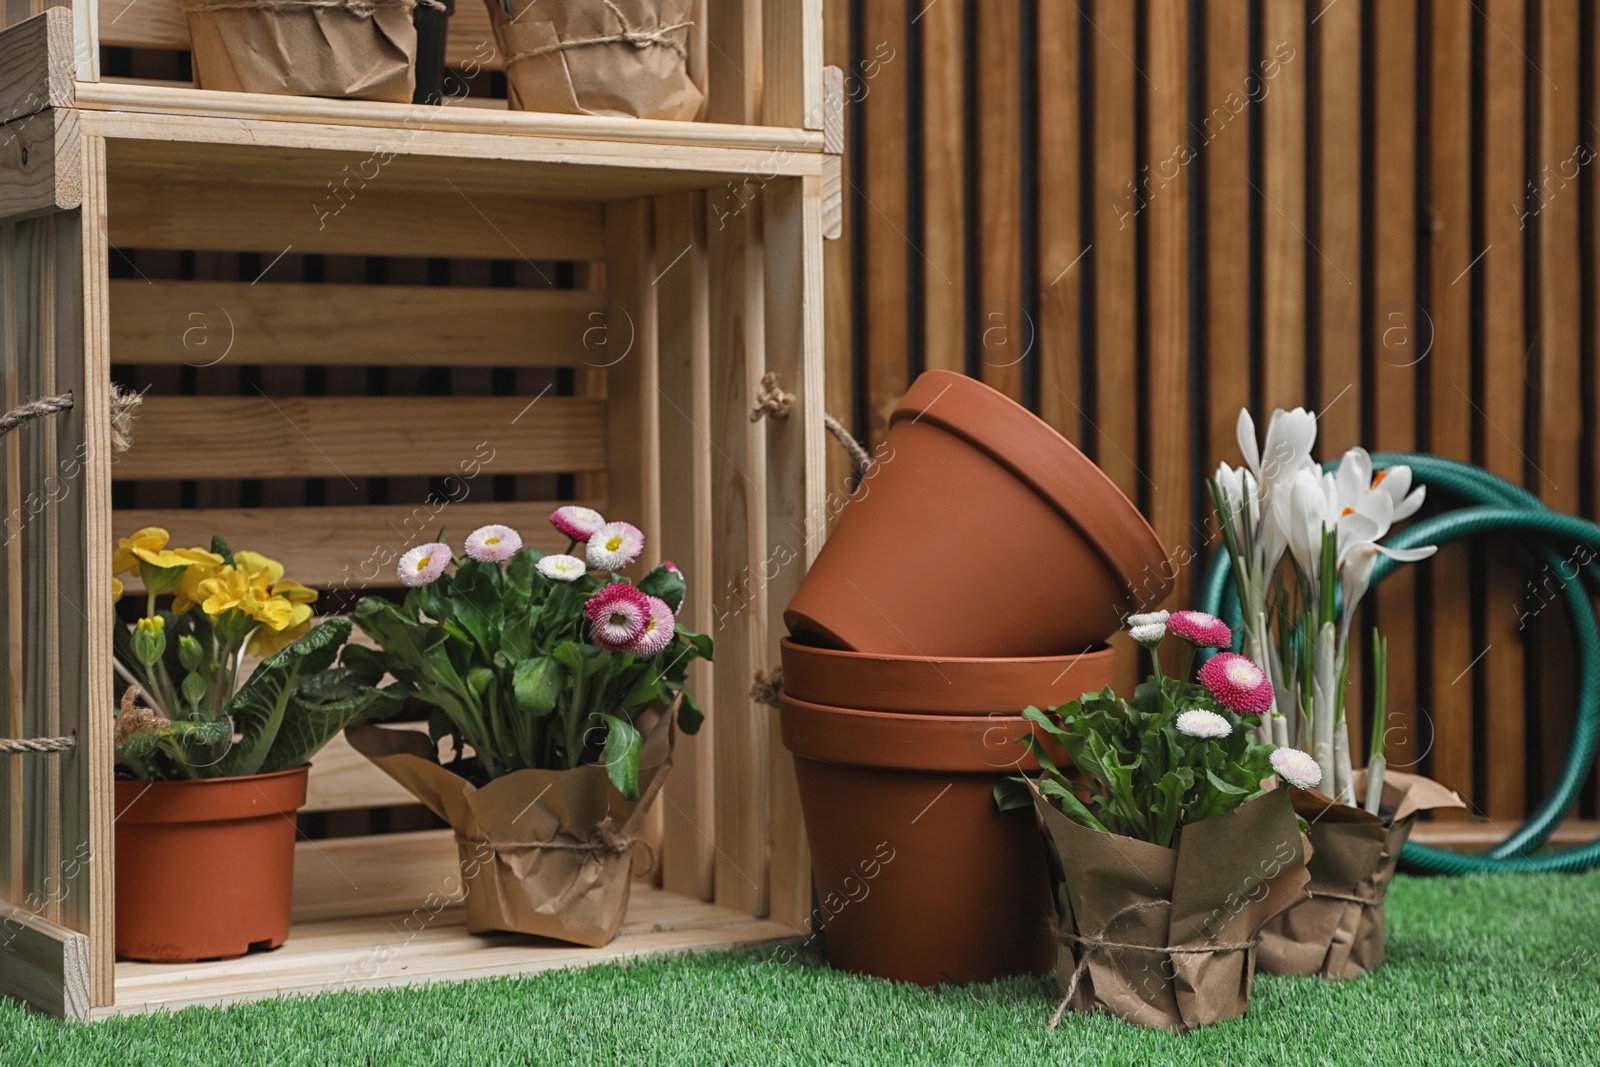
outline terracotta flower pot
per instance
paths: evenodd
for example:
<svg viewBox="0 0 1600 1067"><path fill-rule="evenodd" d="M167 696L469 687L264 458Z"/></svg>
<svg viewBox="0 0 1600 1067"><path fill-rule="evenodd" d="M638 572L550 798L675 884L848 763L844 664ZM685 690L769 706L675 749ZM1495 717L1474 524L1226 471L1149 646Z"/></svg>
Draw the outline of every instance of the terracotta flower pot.
<svg viewBox="0 0 1600 1067"><path fill-rule="evenodd" d="M976 380L946 371L928 371L917 379L892 415L886 447L858 487L784 615L791 635L802 643L885 655L1011 657L1057 655L1104 643L1128 612L1157 603L1169 592L1171 572L1164 549L1144 518L1103 472L1050 426L1007 397Z"/></svg>
<svg viewBox="0 0 1600 1067"><path fill-rule="evenodd" d="M876 655L805 646L786 638L781 642L784 690L795 699L824 706L925 715L971 715L993 713L1015 716L1026 706L1052 707L1113 684L1113 650L1104 646L1078 655L983 659Z"/></svg>
<svg viewBox="0 0 1600 1067"><path fill-rule="evenodd" d="M255 776L163 782L115 781L115 944L118 957L158 962L182 962L239 957L254 948L275 948L284 942L289 932L297 810L305 803L308 767Z"/></svg>
<svg viewBox="0 0 1600 1067"><path fill-rule="evenodd" d="M1050 928L1051 906L1044 855L1031 813L997 811L991 791L999 778L1038 766L1013 739L1029 732L1029 723L1016 716L911 715L823 707L785 695L779 700L783 743L793 754L819 902L817 919L825 928L829 961L839 969L926 985L988 980L1011 974L1048 972L1054 957Z"/></svg>

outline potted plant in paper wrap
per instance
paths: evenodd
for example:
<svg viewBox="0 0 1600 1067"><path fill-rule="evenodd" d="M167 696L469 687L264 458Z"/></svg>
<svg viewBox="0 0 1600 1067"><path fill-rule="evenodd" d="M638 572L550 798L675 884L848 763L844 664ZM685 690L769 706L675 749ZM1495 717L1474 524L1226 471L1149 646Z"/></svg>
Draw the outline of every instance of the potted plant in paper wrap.
<svg viewBox="0 0 1600 1067"><path fill-rule="evenodd" d="M1261 738L1307 750L1318 766L1318 783L1289 782L1291 799L1311 827L1311 902L1271 924L1262 933L1261 965L1267 972L1354 978L1379 965L1384 955L1383 908L1386 892L1418 813L1426 809L1464 806L1455 792L1427 778L1388 769L1385 760L1387 645L1374 629L1372 642L1376 716L1367 768L1352 769L1348 691L1351 625L1381 553L1403 563L1426 559L1436 548L1392 549L1380 544L1394 523L1417 513L1426 493L1403 464L1375 471L1370 455L1362 448L1348 449L1334 470L1325 472L1310 458L1316 435L1315 416L1300 409L1274 412L1261 448L1249 412L1241 410L1237 435L1246 466L1220 465L1210 490L1231 563L1232 587L1242 611L1245 652L1269 671L1273 698Z"/></svg>
<svg viewBox="0 0 1600 1067"><path fill-rule="evenodd" d="M399 693L374 687L382 673L366 662L338 662L352 624L333 618L313 626L314 591L284 577L281 564L251 551L233 552L220 537L208 548L173 549L166 530L148 527L119 542L113 572L138 575L145 586L145 611L131 629L118 622L112 638L122 694L115 729L118 778L115 784L116 950L120 956L162 962L237 957L252 947L276 947L286 939L289 926L296 811L305 801L308 762L343 727L396 709ZM114 598L120 600L124 587L114 579ZM250 657L264 657L248 671ZM156 604L170 594L168 608Z"/></svg>
<svg viewBox="0 0 1600 1067"><path fill-rule="evenodd" d="M684 686L688 665L713 653L710 638L676 628L675 616L686 591L681 573L669 562L655 567L635 584L618 574L643 551L643 534L628 523L608 523L590 508L558 508L550 521L571 539L568 553L543 555L506 526L485 526L468 537L460 559L443 542L419 546L402 557L398 572L409 590L402 605L369 596L356 605L355 620L383 649L371 657L433 707L428 734L366 727L349 731L351 743L455 828L462 864L469 931L515 931L596 946L609 943L625 917L639 828L669 769L675 728L697 732L702 713Z"/></svg>
<svg viewBox="0 0 1600 1067"><path fill-rule="evenodd" d="M1241 656L1238 663L1213 658L1197 684L1157 671L1125 701L1108 688L1052 709L1027 708L1023 714L1070 755L1073 768L1060 767L1032 734L1020 739L1041 763L1039 779L1009 778L996 787L996 802L1003 809L1033 805L1040 820L1056 885L1059 1004L1049 1023L1053 1029L1066 1009L1110 1011L1137 1025L1182 1031L1242 1014L1248 1001L1261 925L1306 899L1305 847L1300 824L1284 791L1261 788L1277 769L1310 762L1304 754L1260 744L1254 737L1269 686L1263 672ZM1166 633L1167 612L1131 616L1133 637L1153 650ZM1215 627L1195 628L1190 643L1217 642Z"/></svg>

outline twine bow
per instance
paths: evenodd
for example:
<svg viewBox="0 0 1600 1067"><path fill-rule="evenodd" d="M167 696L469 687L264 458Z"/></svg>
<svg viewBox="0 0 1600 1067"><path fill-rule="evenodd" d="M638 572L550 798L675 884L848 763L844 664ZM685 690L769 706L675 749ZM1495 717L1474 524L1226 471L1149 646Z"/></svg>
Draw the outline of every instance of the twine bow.
<svg viewBox="0 0 1600 1067"><path fill-rule="evenodd" d="M1171 907L1170 901L1146 901L1128 905L1113 913L1102 925L1098 934L1085 936L1069 930L1056 930L1057 941L1079 945L1078 962L1071 975L1061 1000L1048 1023L1048 1029L1055 1029L1073 997L1094 953L1103 949L1128 949L1176 955L1192 955L1217 954L1244 951L1254 948L1259 944L1258 940L1227 944L1190 947L1161 946L1109 940L1105 935L1118 920L1134 912Z"/></svg>
<svg viewBox="0 0 1600 1067"><path fill-rule="evenodd" d="M511 851L570 851L598 855L625 855L637 848L643 848L648 856L644 873L653 872L656 864L656 856L652 845L642 837L627 833L608 816L592 828L587 838L580 840L564 840L558 838L542 841L505 843L483 840L494 852Z"/></svg>
<svg viewBox="0 0 1600 1067"><path fill-rule="evenodd" d="M750 422L757 422L766 417L782 420L787 419L797 400L795 395L782 388L778 373L768 370L762 377L755 404L750 413ZM825 412L823 416L824 427L850 456L854 472L858 478L864 475L873 462L869 453L849 432L837 418Z"/></svg>
<svg viewBox="0 0 1600 1067"><path fill-rule="evenodd" d="M616 19L621 28L618 32L587 38L566 40L513 54L505 60L507 66L520 61L570 49L607 44L628 44L640 50L655 46L669 47L682 59L687 59L687 50L684 44L670 36L676 31L694 26L693 21L683 21L650 29L634 26L613 0L601 0Z"/></svg>

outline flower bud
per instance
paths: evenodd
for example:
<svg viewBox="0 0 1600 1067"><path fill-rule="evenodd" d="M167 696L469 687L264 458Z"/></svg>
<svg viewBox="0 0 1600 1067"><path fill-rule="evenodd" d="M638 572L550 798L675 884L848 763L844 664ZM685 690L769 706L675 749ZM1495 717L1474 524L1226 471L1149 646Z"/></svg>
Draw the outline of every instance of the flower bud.
<svg viewBox="0 0 1600 1067"><path fill-rule="evenodd" d="M166 647L163 617L158 615L137 620L131 640L132 648L136 657L147 666L152 665L161 659Z"/></svg>
<svg viewBox="0 0 1600 1067"><path fill-rule="evenodd" d="M192 705L199 705L206 694L206 686L204 678L198 673L189 673L182 682L182 692L185 700ZM182 650L182 640L194 640L188 637L180 639L180 655Z"/></svg>
<svg viewBox="0 0 1600 1067"><path fill-rule="evenodd" d="M186 634L179 637L179 658L183 667L190 671L196 671L204 659L204 651L197 639L190 635Z"/></svg>

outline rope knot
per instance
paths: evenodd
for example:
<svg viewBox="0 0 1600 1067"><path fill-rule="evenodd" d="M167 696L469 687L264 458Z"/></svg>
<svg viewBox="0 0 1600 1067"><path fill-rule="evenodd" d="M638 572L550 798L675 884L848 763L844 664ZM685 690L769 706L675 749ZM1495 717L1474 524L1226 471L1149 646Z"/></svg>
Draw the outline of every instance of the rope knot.
<svg viewBox="0 0 1600 1067"><path fill-rule="evenodd" d="M781 666L768 671L757 670L754 675L753 683L748 695L757 703L774 708L780 707L780 696L783 685L783 671Z"/></svg>
<svg viewBox="0 0 1600 1067"><path fill-rule="evenodd" d="M782 388L778 372L768 371L763 374L755 404L750 413L750 422L755 423L768 416L780 419L787 419L796 402L796 396Z"/></svg>

